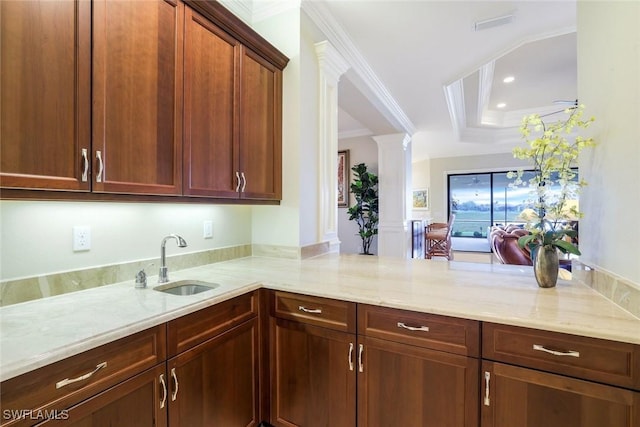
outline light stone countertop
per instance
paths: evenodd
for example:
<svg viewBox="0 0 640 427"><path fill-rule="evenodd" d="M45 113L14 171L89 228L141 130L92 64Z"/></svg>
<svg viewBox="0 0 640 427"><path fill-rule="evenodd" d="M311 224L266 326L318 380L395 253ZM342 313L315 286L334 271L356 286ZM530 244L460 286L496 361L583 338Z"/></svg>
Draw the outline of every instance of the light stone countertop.
<svg viewBox="0 0 640 427"><path fill-rule="evenodd" d="M554 331L640 344L640 319L623 310L589 287L578 282L560 280L555 288L543 289L536 285L531 267L491 264L413 260L355 255L325 255L301 261L272 258L248 257L169 273L171 281L190 279L220 283L220 288L191 296L175 296L152 290L158 277L149 276L147 289L135 289L133 280L4 307L0 308L0 380L5 380L109 342L262 287L376 305Z"/></svg>

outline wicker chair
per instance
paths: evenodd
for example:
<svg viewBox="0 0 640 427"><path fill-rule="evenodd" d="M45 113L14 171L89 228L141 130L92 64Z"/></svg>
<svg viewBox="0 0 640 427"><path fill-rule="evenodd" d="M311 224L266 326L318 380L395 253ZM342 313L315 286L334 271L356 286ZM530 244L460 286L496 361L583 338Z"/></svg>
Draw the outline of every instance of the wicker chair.
<svg viewBox="0 0 640 427"><path fill-rule="evenodd" d="M434 256L439 256L444 257L448 260L452 260L453 256L451 248L451 240L452 228L455 218L455 214L451 214L448 223L433 223L428 225L425 229L425 258L430 259Z"/></svg>

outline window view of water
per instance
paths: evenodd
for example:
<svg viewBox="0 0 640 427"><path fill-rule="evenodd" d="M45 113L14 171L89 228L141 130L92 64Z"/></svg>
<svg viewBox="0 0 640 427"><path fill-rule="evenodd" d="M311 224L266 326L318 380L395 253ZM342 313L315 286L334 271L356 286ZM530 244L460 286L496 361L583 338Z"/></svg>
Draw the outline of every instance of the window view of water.
<svg viewBox="0 0 640 427"><path fill-rule="evenodd" d="M510 185L514 180L507 178L507 172L491 172L487 173L467 174L456 174L448 176L448 184L449 212L456 214L452 235L455 237L486 238L490 227L496 225L524 223L524 220L517 218L524 209L533 207L533 195L528 187L514 187ZM522 179L526 182L533 176L533 172L526 172Z"/></svg>

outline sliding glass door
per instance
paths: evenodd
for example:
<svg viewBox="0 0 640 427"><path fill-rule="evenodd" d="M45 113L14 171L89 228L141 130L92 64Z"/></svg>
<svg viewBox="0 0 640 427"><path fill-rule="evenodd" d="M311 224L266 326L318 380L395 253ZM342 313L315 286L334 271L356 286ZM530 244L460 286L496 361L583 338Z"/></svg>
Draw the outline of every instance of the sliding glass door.
<svg viewBox="0 0 640 427"><path fill-rule="evenodd" d="M486 173L454 174L448 175L448 197L449 215L454 212L456 216L452 233L452 237L463 238L486 238L491 225L524 224L523 220L518 217L525 208L533 208L532 194L529 186L519 187L513 187L509 184L514 181L507 177L507 172L488 172ZM525 171L522 179L526 182L533 177L534 171ZM560 189L557 184L550 189L552 194L560 194ZM577 174L574 179L578 179ZM551 177L556 181L556 177ZM575 201L577 205L577 196Z"/></svg>

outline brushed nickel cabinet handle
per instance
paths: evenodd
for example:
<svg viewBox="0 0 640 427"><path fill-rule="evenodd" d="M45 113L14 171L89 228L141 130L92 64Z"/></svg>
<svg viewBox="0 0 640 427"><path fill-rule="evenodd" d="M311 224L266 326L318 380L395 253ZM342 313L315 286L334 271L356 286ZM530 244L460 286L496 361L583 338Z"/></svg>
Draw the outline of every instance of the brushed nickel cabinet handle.
<svg viewBox="0 0 640 427"><path fill-rule="evenodd" d="M175 370L175 368L172 368L171 371L171 375L174 382L175 387L173 391L171 396L171 400L174 401L176 400L179 386L178 383L177 376Z"/></svg>
<svg viewBox="0 0 640 427"><path fill-rule="evenodd" d="M322 313L322 309L309 309L303 306L299 306L299 311L312 314L320 314Z"/></svg>
<svg viewBox="0 0 640 427"><path fill-rule="evenodd" d="M241 192L245 192L245 190L247 182L244 172L241 172L241 177L243 182L241 190Z"/></svg>
<svg viewBox="0 0 640 427"><path fill-rule="evenodd" d="M485 388L484 405L486 406L490 406L490 376L491 376L490 372L486 371L485 371L484 375L485 383Z"/></svg>
<svg viewBox="0 0 640 427"><path fill-rule="evenodd" d="M96 176L96 182L102 182L103 178L102 176L104 168L104 166L101 151L96 151L96 158L98 161L98 165L99 167L98 172Z"/></svg>
<svg viewBox="0 0 640 427"><path fill-rule="evenodd" d="M359 344L359 350L358 359L359 371L360 373L364 372L363 363L363 359L362 361L364 348L363 344Z"/></svg>
<svg viewBox="0 0 640 427"><path fill-rule="evenodd" d="M56 383L56 389L59 389L69 384L70 384L88 379L94 374L103 368L107 367L107 362L102 362L97 365L93 371L72 379L67 378Z"/></svg>
<svg viewBox="0 0 640 427"><path fill-rule="evenodd" d="M87 182L88 178L89 161L88 156L88 150L85 148L82 149L83 166L83 170L81 178L82 183L83 182Z"/></svg>
<svg viewBox="0 0 640 427"><path fill-rule="evenodd" d="M162 387L163 392L161 401L160 406L161 409L164 408L167 400L167 390L166 383L164 378L164 374L161 374L159 378L160 383Z"/></svg>
<svg viewBox="0 0 640 427"><path fill-rule="evenodd" d="M566 356L579 358L581 354L577 351L560 351L548 349L543 345L534 344L533 346L533 350L545 352L553 355L560 356Z"/></svg>
<svg viewBox="0 0 640 427"><path fill-rule="evenodd" d="M235 190L237 192L239 192L240 187L241 183L241 180L239 172L236 171L235 173L237 181L237 184Z"/></svg>
<svg viewBox="0 0 640 427"><path fill-rule="evenodd" d="M353 356L354 344L350 342L349 347L348 362L349 366L349 370L352 371L354 370Z"/></svg>
<svg viewBox="0 0 640 427"><path fill-rule="evenodd" d="M402 322L398 322L397 325L400 328L406 329L410 331L422 331L427 332L429 331L429 327L425 326L414 327L406 325L406 324Z"/></svg>

